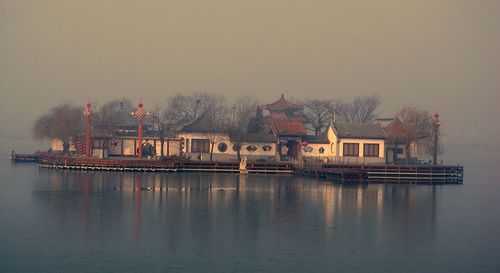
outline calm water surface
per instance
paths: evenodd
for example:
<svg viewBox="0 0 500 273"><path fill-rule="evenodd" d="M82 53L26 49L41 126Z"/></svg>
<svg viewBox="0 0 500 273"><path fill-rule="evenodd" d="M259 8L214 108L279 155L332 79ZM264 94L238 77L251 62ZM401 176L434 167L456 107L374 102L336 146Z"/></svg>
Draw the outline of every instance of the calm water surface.
<svg viewBox="0 0 500 273"><path fill-rule="evenodd" d="M281 176L177 173L165 174L83 172L40 169L32 164L12 164L4 155L0 162L0 272L369 272L500 272L500 176L498 171L466 165L465 185L429 186L389 185L337 185L330 182L296 176ZM134 191L139 187L157 187L163 191ZM9 149L2 148L3 156Z"/></svg>

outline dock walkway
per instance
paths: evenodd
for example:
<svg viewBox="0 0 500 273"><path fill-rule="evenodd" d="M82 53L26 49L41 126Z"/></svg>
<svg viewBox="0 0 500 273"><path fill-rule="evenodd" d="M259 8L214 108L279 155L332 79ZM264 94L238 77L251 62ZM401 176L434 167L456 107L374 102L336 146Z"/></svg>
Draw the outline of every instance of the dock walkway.
<svg viewBox="0 0 500 273"><path fill-rule="evenodd" d="M364 165L358 164L307 164L300 170L305 174L333 180L341 183L356 182L379 183L394 183L417 184L462 184L464 173L463 166L443 165L401 165L379 164Z"/></svg>
<svg viewBox="0 0 500 273"><path fill-rule="evenodd" d="M441 165L403 165L381 164L351 164L317 163L295 164L291 162L247 162L248 173L291 174L300 174L328 179L340 183L369 183L424 184L462 184L464 176L463 166ZM163 159L114 158L107 159L67 156L44 153L35 155L21 155L13 154L12 160L16 162L38 162L40 167L60 169L100 171L171 172L175 171L198 172L240 173L239 162L198 161Z"/></svg>
<svg viewBox="0 0 500 273"><path fill-rule="evenodd" d="M105 159L81 157L55 156L46 155L39 160L39 166L46 168L100 171L132 171L155 172L185 171L188 172L219 172L240 173L238 162L198 161L159 159L146 159L140 160L132 158L117 158ZM294 171L294 165L291 163L269 162L252 162L247 164L248 173L275 173L292 174Z"/></svg>

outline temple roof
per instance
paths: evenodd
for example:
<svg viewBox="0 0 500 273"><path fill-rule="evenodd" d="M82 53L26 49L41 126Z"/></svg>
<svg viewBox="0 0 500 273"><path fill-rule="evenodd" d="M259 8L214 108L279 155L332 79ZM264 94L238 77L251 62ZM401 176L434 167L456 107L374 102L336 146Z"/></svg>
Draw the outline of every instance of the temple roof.
<svg viewBox="0 0 500 273"><path fill-rule="evenodd" d="M265 105L262 106L262 109L273 111L296 110L302 110L303 106L299 104L297 104L290 102L285 99L283 94L282 94L280 99L272 103Z"/></svg>
<svg viewBox="0 0 500 273"><path fill-rule="evenodd" d="M302 122L300 120L296 119L286 119L284 120L273 120L272 123L272 128L273 132L279 136L303 136L307 135L307 133L303 126Z"/></svg>

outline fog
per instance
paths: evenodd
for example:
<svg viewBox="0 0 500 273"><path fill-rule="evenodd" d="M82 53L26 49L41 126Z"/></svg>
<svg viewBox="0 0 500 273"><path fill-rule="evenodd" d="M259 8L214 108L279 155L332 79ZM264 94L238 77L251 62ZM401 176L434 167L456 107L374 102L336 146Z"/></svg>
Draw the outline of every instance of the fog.
<svg viewBox="0 0 500 273"><path fill-rule="evenodd" d="M0 111L1 137L30 137L34 119L55 104L68 101L83 105L88 100L101 104L110 99L125 97L135 101L141 96L146 108L176 93L203 91L230 97L251 93L262 102L273 102L283 93L289 98L350 98L361 95L380 94L383 102L378 111L380 117L390 116L405 105L417 105L424 110L439 111L442 118L442 137L450 144L484 143L488 150L499 150L500 126L497 120L500 98L500 0L370 1L294 1L288 0L212 1L110 1L40 1L0 0Z"/></svg>

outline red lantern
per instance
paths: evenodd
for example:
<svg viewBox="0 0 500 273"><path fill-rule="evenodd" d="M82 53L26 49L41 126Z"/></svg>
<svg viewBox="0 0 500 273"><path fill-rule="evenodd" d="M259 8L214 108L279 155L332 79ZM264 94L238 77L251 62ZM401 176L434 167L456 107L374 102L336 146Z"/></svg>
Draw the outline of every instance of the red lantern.
<svg viewBox="0 0 500 273"><path fill-rule="evenodd" d="M308 146L308 142L304 140L304 141L301 142L301 145L305 147Z"/></svg>

